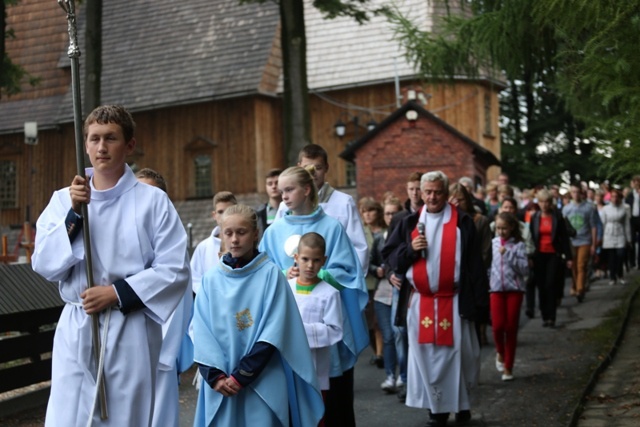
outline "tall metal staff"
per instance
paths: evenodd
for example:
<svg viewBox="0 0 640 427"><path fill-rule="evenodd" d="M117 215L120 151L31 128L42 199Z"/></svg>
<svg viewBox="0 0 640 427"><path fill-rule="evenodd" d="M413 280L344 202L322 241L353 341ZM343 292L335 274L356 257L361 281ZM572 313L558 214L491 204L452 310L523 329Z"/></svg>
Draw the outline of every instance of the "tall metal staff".
<svg viewBox="0 0 640 427"><path fill-rule="evenodd" d="M77 38L77 29L74 0L56 0L67 15L69 39L68 57L70 58L71 66L74 119L77 171L78 176L86 178L84 156L83 125L81 109L81 92L80 87L79 64L80 51ZM84 202L81 206L81 214L83 218L83 234L87 280L88 288L94 286L89 228L88 207ZM96 367L100 367L100 342L99 313L92 314L92 333L93 351L96 363ZM99 396L101 419L106 420L108 417L105 384L102 377L102 371L98 369L96 381L99 388Z"/></svg>

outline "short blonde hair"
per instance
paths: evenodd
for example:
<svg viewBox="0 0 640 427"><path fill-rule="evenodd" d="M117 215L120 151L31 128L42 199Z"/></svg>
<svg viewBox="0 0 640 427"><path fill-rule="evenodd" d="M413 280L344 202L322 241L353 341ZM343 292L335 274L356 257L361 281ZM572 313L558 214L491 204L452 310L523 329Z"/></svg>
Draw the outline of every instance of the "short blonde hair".
<svg viewBox="0 0 640 427"><path fill-rule="evenodd" d="M501 184L497 187L499 195L500 194L504 194L510 197L514 197L514 188L507 184Z"/></svg>
<svg viewBox="0 0 640 427"><path fill-rule="evenodd" d="M308 232L303 235L300 239L298 246L298 251L302 247L306 247L312 249L320 249L320 250L324 256L326 252L326 243L324 238L320 234L313 232Z"/></svg>

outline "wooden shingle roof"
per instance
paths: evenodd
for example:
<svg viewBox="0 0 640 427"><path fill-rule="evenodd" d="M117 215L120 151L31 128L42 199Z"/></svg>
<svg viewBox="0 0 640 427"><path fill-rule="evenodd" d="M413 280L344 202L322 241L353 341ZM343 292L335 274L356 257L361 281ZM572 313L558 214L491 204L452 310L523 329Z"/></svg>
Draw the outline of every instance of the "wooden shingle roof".
<svg viewBox="0 0 640 427"><path fill-rule="evenodd" d="M236 97L259 93L274 95L282 92L282 75L278 6L276 2L242 3L238 0L191 0L187 2L168 0L110 0L103 3L103 48L101 100L102 104L122 104L134 112ZM16 97L0 99L0 134L21 132L24 121L37 120L42 130L73 121L66 16L54 0L28 0L7 8L9 26L14 29L16 38L7 42L7 50L12 60L37 77L44 78L37 88L24 87L24 92ZM416 73L396 40L391 25L381 16L374 16L362 26L350 18L325 19L309 0L304 0L307 40L308 84L311 91L320 91L361 86L414 78ZM433 16L442 13L442 0L401 0L395 3L399 10L427 31L433 28ZM81 52L84 52L84 5L79 5L77 12ZM388 0L369 0L370 8L388 4Z"/></svg>
<svg viewBox="0 0 640 427"><path fill-rule="evenodd" d="M278 34L279 13L277 4L269 2L262 4L239 4L239 0L192 0L188 2L177 2L170 0L111 0L103 3L103 51L101 103L124 104L131 112L240 96L266 90L263 74L273 75L273 51L274 39ZM71 88L69 84L69 60L67 56L67 18L54 0L33 0L28 4L53 4L56 8L45 15L39 14L36 22L30 22L31 16L22 3L8 8L8 14L14 13L16 39L27 45L37 45L39 51L55 52L55 60L46 63L46 68L68 76L61 94L42 91L41 85L33 89L25 87L25 93L15 98L4 98L0 104L0 133L21 131L24 121L38 120L40 128L44 129L73 120ZM19 49L8 43L8 53L14 61L36 76L45 71L33 68L33 61L23 54L32 51ZM55 37L33 39L34 27L45 25L46 21L48 28L53 26ZM81 52L84 52L84 6L79 6L77 12ZM35 103L46 108L35 118L30 107ZM82 76L84 57L80 57ZM39 93L37 102L31 93Z"/></svg>
<svg viewBox="0 0 640 427"><path fill-rule="evenodd" d="M64 305L60 297L57 284L48 281L38 274L33 271L30 264L0 265L0 316L17 313L60 307Z"/></svg>
<svg viewBox="0 0 640 427"><path fill-rule="evenodd" d="M257 93L279 21L278 6L272 3L240 5L237 0L194 0L187 2L177 2L169 0L111 0L103 4L103 64L101 96L103 104L122 104L132 111L139 111ZM58 117L60 121L72 121L72 93L68 93ZM85 25L81 19L79 26L82 32Z"/></svg>
<svg viewBox="0 0 640 427"><path fill-rule="evenodd" d="M341 17L329 20L324 18L320 12L310 4L312 0L305 0L305 19L307 40L308 82L310 90L328 90L393 81L396 75L401 79L414 78L416 73L405 57L405 51L394 38L394 31L384 16L372 16L370 20L361 26L351 18ZM399 10L427 31L430 27L430 2L426 0L403 0L396 3ZM390 5L388 0L370 0L371 7Z"/></svg>
<svg viewBox="0 0 640 427"><path fill-rule="evenodd" d="M22 92L9 98L3 98L3 101L10 100L32 99L42 96L46 97L65 94L68 89L68 72L57 66L61 52L66 52L68 41L64 13L56 1L37 0L19 1L16 5L6 6L7 20L7 27L13 31L15 36L5 40L7 52L14 63L18 64L39 80L37 88L31 88L27 85L23 86Z"/></svg>

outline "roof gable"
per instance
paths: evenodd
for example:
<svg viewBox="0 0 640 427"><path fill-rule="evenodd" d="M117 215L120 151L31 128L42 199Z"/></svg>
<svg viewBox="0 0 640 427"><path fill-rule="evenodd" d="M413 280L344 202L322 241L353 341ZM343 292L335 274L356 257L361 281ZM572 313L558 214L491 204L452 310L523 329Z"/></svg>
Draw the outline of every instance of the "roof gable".
<svg viewBox="0 0 640 427"><path fill-rule="evenodd" d="M433 122L439 126L443 127L446 131L470 146L476 154L484 158L488 165L500 165L500 162L494 154L456 129L452 126L424 108L418 101L410 100L395 111L386 118L371 131L368 132L360 138L347 146L347 148L339 155L344 159L353 162L356 157L357 151L374 138L387 127L399 119L403 119L408 111L415 111L417 114L417 120L421 117Z"/></svg>
<svg viewBox="0 0 640 427"><path fill-rule="evenodd" d="M208 138L199 135L193 138L190 142L185 145L184 149L188 151L210 150L217 147L218 145L216 142Z"/></svg>

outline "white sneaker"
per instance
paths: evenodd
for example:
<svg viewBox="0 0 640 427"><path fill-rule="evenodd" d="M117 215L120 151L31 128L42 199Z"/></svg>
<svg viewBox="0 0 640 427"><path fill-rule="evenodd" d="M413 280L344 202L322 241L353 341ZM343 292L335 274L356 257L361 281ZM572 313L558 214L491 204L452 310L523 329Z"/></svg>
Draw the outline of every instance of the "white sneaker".
<svg viewBox="0 0 640 427"><path fill-rule="evenodd" d="M381 382L381 388L386 392L391 393L395 392L396 388L395 387L395 380L393 376L388 376L382 384Z"/></svg>
<svg viewBox="0 0 640 427"><path fill-rule="evenodd" d="M497 354L496 357L495 365L498 372L503 372L504 370L504 363L499 361L498 356Z"/></svg>
<svg viewBox="0 0 640 427"><path fill-rule="evenodd" d="M501 378L503 382L504 381L512 381L514 378L515 377L511 374L503 374Z"/></svg>
<svg viewBox="0 0 640 427"><path fill-rule="evenodd" d="M396 379L395 386L396 388L400 388L405 386L405 384L402 380L401 377L399 377Z"/></svg>
<svg viewBox="0 0 640 427"><path fill-rule="evenodd" d="M620 279L619 282L620 285L626 285L626 281L624 279Z"/></svg>
<svg viewBox="0 0 640 427"><path fill-rule="evenodd" d="M616 281L614 280L610 280L608 283L609 286L614 286L616 283Z"/></svg>

